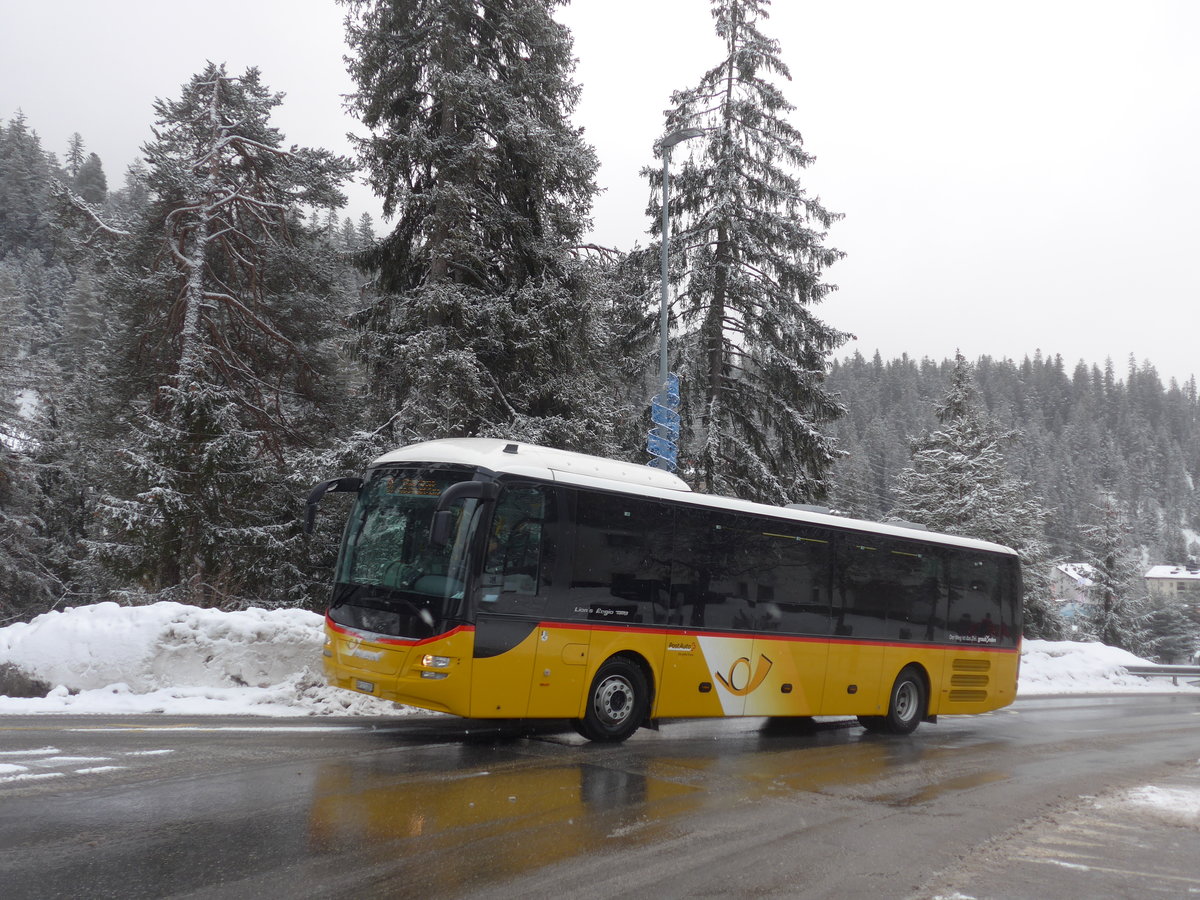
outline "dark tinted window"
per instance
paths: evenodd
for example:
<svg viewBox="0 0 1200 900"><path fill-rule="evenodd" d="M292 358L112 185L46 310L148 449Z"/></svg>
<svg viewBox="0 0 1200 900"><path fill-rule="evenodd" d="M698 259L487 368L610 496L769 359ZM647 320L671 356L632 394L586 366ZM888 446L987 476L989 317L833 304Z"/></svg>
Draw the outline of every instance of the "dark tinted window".
<svg viewBox="0 0 1200 900"><path fill-rule="evenodd" d="M842 540L838 564L838 584L841 601L835 633L858 637L874 637L904 640L933 640L940 628L943 616L945 587L941 554L920 546L892 540L850 535Z"/></svg>
<svg viewBox="0 0 1200 900"><path fill-rule="evenodd" d="M553 533L553 493L549 487L526 485L505 485L497 501L487 537L487 546L479 587L480 610L487 612L536 615L542 612L553 575L554 552Z"/></svg>
<svg viewBox="0 0 1200 900"><path fill-rule="evenodd" d="M955 556L950 567L950 592L947 630L949 639L952 643L1009 646L1015 644L1019 619L1019 588L1015 564L1004 558L964 553Z"/></svg>
<svg viewBox="0 0 1200 900"><path fill-rule="evenodd" d="M574 561L568 601L569 614L575 617L626 624L646 624L665 620L670 568L671 510L664 504L622 495L574 491L575 515Z"/></svg>
<svg viewBox="0 0 1200 900"><path fill-rule="evenodd" d="M672 577L671 624L719 630L759 630L784 633L827 633L829 626L829 538L822 532L778 522L707 510L681 509L677 513L676 546Z"/></svg>

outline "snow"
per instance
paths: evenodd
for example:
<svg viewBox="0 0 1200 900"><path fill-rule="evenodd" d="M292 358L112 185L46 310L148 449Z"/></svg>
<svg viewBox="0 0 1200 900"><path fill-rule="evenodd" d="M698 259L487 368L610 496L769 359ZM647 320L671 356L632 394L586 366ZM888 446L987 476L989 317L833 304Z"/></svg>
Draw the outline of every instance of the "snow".
<svg viewBox="0 0 1200 900"><path fill-rule="evenodd" d="M396 716L419 711L325 685L321 671L322 617L308 611L251 609L229 613L166 602L128 608L111 602L47 613L31 621L0 628L0 663L8 663L53 687L45 697L30 699L0 696L0 715L39 713L300 716L339 715ZM1148 664L1131 653L1095 643L1024 641L1018 696L1128 692L1198 691L1186 682L1174 687L1168 679L1145 679L1125 674L1121 664Z"/></svg>
<svg viewBox="0 0 1200 900"><path fill-rule="evenodd" d="M1094 694L1140 692L1195 692L1199 690L1182 679L1180 685L1174 686L1168 678L1149 679L1125 674L1122 665L1151 665L1155 664L1122 649L1091 642L1027 640L1023 642L1018 692L1021 697L1051 694Z"/></svg>
<svg viewBox="0 0 1200 900"><path fill-rule="evenodd" d="M46 697L29 699L0 696L0 714L51 713L298 716L315 715L398 715L415 710L325 685L321 672L322 616L302 610L247 610L227 613L167 602L128 608L109 602L43 614L30 622L0 627L0 663L8 663L53 687Z"/></svg>
<svg viewBox="0 0 1200 900"><path fill-rule="evenodd" d="M1187 787L1169 787L1146 786L1128 791L1121 800L1125 805L1166 823L1200 830L1200 789Z"/></svg>
<svg viewBox="0 0 1200 900"><path fill-rule="evenodd" d="M1158 565L1150 568L1145 574L1145 579L1196 580L1200 580L1200 568L1194 566L1190 567L1167 565Z"/></svg>

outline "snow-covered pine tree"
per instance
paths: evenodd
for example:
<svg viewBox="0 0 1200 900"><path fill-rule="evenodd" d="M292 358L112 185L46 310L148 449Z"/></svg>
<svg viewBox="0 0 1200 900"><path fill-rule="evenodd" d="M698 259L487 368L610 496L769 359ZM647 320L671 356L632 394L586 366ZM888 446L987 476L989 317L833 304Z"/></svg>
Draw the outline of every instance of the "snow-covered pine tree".
<svg viewBox="0 0 1200 900"><path fill-rule="evenodd" d="M48 255L53 243L48 214L51 168L36 133L29 128L25 116L19 112L0 131L0 259L14 252L29 249Z"/></svg>
<svg viewBox="0 0 1200 900"><path fill-rule="evenodd" d="M120 333L108 380L108 435L119 463L109 474L110 492L100 500L103 528L93 545L99 557L134 591L147 598L172 597L203 605L295 602L306 588L298 526L300 499L290 477L289 455L326 438L336 378L331 342L338 335L339 299L332 294L332 257L309 238L300 212L303 207L335 208L344 201L337 187L350 171L350 163L323 150L288 148L268 119L282 97L269 91L253 67L237 78L211 63L184 86L179 100L157 100L155 139L144 148L151 201L125 234L113 234L119 245L104 283L118 310Z"/></svg>
<svg viewBox="0 0 1200 900"><path fill-rule="evenodd" d="M360 248L364 248L372 243L375 239L375 232L373 220L369 213L363 212L360 216L357 225L357 234Z"/></svg>
<svg viewBox="0 0 1200 900"><path fill-rule="evenodd" d="M1131 529L1112 495L1107 495L1093 509L1093 525L1087 527L1086 532L1090 545L1090 563L1093 569L1088 595L1091 607L1085 622L1086 631L1102 643L1141 654L1155 652L1147 631L1145 589L1136 549L1131 540Z"/></svg>
<svg viewBox="0 0 1200 900"><path fill-rule="evenodd" d="M1145 600L1145 643L1150 655L1159 662L1165 664L1189 663L1200 646L1200 629L1188 614L1186 603L1173 597L1152 593Z"/></svg>
<svg viewBox="0 0 1200 900"><path fill-rule="evenodd" d="M58 583L46 563L49 548L40 514L40 492L35 478L36 469L31 458L30 421L26 407L31 396L28 360L31 326L15 265L0 261L0 626L25 615L43 611L58 594Z"/></svg>
<svg viewBox="0 0 1200 900"><path fill-rule="evenodd" d="M138 160L128 166L124 174L122 188L109 192L106 201L106 213L120 220L131 221L143 215L151 199L148 183L149 175L144 162Z"/></svg>
<svg viewBox="0 0 1200 900"><path fill-rule="evenodd" d="M44 533L52 544L48 558L62 585L60 596L73 605L101 598L97 569L86 553L86 542L91 534L95 512L92 500L98 487L104 490L99 437L109 431L104 404L98 401L97 390L104 375L112 329L99 281L84 260L80 260L75 280L67 292L57 336L43 356L38 383L38 404L30 425L33 439L31 452L41 493Z"/></svg>
<svg viewBox="0 0 1200 900"><path fill-rule="evenodd" d="M69 139L65 161L65 168L67 175L74 179L77 175L86 157L84 140L79 132L73 132Z"/></svg>
<svg viewBox="0 0 1200 900"><path fill-rule="evenodd" d="M970 363L958 352L949 389L935 412L940 425L914 443L910 465L896 476L894 516L936 530L995 542L1017 549L1023 565L1025 632L1029 637L1060 638L1062 625L1050 599L1050 553L1044 539L1045 510L1026 484L1008 474L1003 449L1017 437L1016 432L1006 432L982 412L975 394Z"/></svg>
<svg viewBox="0 0 1200 900"><path fill-rule="evenodd" d="M371 133L358 141L359 154L395 228L366 248L360 261L377 276L375 302L355 319L360 332L356 355L366 364L371 388L395 423L398 441L456 435L501 435L578 450L613 453L613 422L625 416L611 384L620 377L611 352L618 337L608 326L603 291L597 291L586 261L571 252L582 240L595 188L596 157L569 119L578 101L569 31L551 16L560 0L342 0L348 8L347 37L353 52L349 70L359 87L350 104Z"/></svg>
<svg viewBox="0 0 1200 900"><path fill-rule="evenodd" d="M103 203L107 196L107 181L100 157L94 153L89 153L72 179L72 187L85 201L98 206Z"/></svg>
<svg viewBox="0 0 1200 900"><path fill-rule="evenodd" d="M838 218L804 190L797 173L814 160L804 149L801 133L785 118L794 109L771 79L791 79L777 42L760 31L770 0L712 0L712 12L725 52L694 88L674 93L665 131L700 126L706 135L689 143L692 158L672 174L672 246L684 260L676 317L688 334L678 342L686 417L680 455L694 471L693 479L705 490L775 503L821 499L827 492L827 475L838 452L825 429L845 410L823 387L828 357L848 336L817 319L812 309L834 287L822 281L825 270L843 255L825 244L826 230ZM657 199L661 192L661 170L647 169ZM659 230L659 200L654 199L649 210Z"/></svg>

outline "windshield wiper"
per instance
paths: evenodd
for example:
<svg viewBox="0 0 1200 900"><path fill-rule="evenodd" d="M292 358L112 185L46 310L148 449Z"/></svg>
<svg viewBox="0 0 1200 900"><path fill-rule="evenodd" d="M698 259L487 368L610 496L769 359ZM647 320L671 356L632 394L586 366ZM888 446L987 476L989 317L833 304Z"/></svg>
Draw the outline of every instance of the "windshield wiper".
<svg viewBox="0 0 1200 900"><path fill-rule="evenodd" d="M354 584L347 595L338 598L332 605L336 607L344 605L356 605L388 612L395 612L394 606L400 604L412 611L426 625L433 629L435 619L427 607L422 607L403 596L397 591L391 591L386 594L378 593L378 586L370 585ZM374 589L373 593L366 596L361 596L369 589Z"/></svg>

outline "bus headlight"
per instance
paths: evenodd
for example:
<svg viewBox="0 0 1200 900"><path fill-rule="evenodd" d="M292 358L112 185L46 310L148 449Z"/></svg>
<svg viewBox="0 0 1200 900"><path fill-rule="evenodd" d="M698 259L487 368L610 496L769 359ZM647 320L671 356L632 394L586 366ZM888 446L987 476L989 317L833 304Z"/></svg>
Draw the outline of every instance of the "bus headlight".
<svg viewBox="0 0 1200 900"><path fill-rule="evenodd" d="M421 660L421 665L427 668L445 669L449 667L451 663L451 658L429 654L425 654Z"/></svg>

